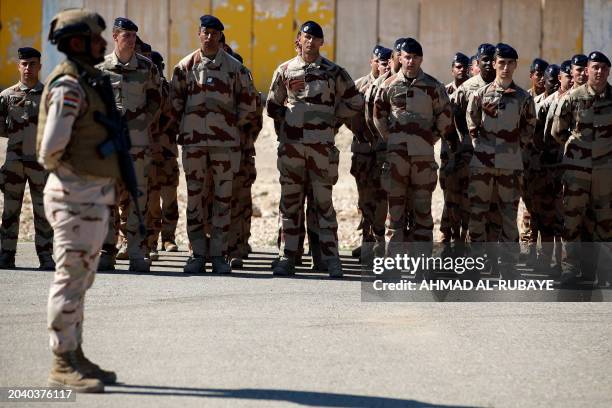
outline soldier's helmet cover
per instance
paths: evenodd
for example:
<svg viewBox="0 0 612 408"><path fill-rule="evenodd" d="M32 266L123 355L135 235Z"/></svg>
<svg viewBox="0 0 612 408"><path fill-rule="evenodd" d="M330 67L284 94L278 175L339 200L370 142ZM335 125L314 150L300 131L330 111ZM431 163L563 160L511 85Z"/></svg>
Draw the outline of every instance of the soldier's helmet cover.
<svg viewBox="0 0 612 408"><path fill-rule="evenodd" d="M61 39L72 36L78 35L91 36L95 34L101 34L106 27L104 19L97 12L82 8L65 9L59 13L51 20L48 36L48 40L53 44L57 44Z"/></svg>

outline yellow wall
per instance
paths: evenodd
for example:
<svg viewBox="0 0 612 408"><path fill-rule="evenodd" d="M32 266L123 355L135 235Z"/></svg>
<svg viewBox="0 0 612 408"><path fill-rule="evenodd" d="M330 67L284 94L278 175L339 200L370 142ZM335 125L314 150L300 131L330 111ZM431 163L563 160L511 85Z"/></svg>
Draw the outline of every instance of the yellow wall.
<svg viewBox="0 0 612 408"><path fill-rule="evenodd" d="M17 63L17 49L24 46L31 46L41 51L42 0L15 1L9 0L0 0L0 21L2 25L0 32L0 87L5 88L17 82L19 79L16 63Z"/></svg>

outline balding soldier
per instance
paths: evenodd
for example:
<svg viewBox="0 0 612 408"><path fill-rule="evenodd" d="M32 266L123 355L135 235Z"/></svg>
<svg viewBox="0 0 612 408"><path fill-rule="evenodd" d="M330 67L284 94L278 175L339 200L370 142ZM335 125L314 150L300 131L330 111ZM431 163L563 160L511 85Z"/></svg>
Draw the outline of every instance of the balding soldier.
<svg viewBox="0 0 612 408"><path fill-rule="evenodd" d="M100 147L116 136L100 123L105 118L117 116L110 84L93 65L103 60L106 43L101 34L105 27L104 19L96 13L83 9L71 9L58 13L51 22L49 38L68 58L58 65L48 77L41 103L37 139L38 160L50 173L44 192L45 211L54 231L54 249L57 265L48 300L48 327L54 359L48 382L50 387L69 388L79 392L102 392L105 384L116 383L116 374L102 369L85 357L82 347L85 294L93 283L101 249L108 226L109 208L115 201L115 185L120 175L120 167L116 151L102 157Z"/></svg>
<svg viewBox="0 0 612 408"><path fill-rule="evenodd" d="M431 213L432 195L437 183L437 166L434 156L434 145L441 138L447 138L452 130L452 109L443 84L421 70L423 55L422 47L415 39L408 38L402 43L400 59L402 68L400 72L391 77L381 90L374 107L374 121L377 129L387 143L387 162L389 167L382 177L387 177L388 205L387 231L388 245L387 252L391 256L404 249L400 246L407 241L404 233L408 224L407 214L413 211L415 227L411 237L417 245L410 246L416 250L415 254L431 254L433 234L433 221ZM420 278L423 274L423 270L417 272Z"/></svg>
<svg viewBox="0 0 612 408"><path fill-rule="evenodd" d="M471 169L469 191L471 206L469 229L470 238L473 244L474 256L483 256L483 245L487 240L491 246L499 242L502 249L499 254L501 258L500 271L503 279L514 279L519 276L515 269L518 258L518 241L517 215L523 166L522 152L532 141L536 120L533 98L524 90L513 82L513 75L517 65L518 54L511 46L501 43L496 46L495 55L496 78L493 82L475 91L470 98L467 111L467 123L474 149L474 153L470 165ZM501 232L498 237L486 237L492 201L496 201L502 222ZM480 271L476 268L473 275L479 275ZM492 262L497 263L497 254Z"/></svg>
<svg viewBox="0 0 612 408"><path fill-rule="evenodd" d="M43 86L38 77L41 68L39 51L30 47L18 48L18 68L21 81L0 93L0 137L8 137L6 160L0 171L0 189L4 194L4 206L0 231L1 250L0 255L0 269L15 269L15 259L19 230L19 221L26 184L28 183L33 206L35 233L35 247L40 263L40 270L55 270L55 264L51 255L52 249L53 231L45 216L43 200L43 191L48 174L36 160L35 143L39 108Z"/></svg>
<svg viewBox="0 0 612 408"><path fill-rule="evenodd" d="M581 234L587 209L592 208L594 219L593 242L612 242L612 185L610 181L612 177L612 86L607 82L610 71L610 60L601 52L595 51L588 55L588 82L572 90L558 105L552 128L552 135L564 146L563 163L564 169L563 182L564 228L563 234L565 254L561 284L573 284L580 274ZM600 285L604 287L609 286L610 277L605 275L606 271L601 271L598 280Z"/></svg>
<svg viewBox="0 0 612 408"><path fill-rule="evenodd" d="M273 270L274 274L284 276L293 274L298 247L301 208L307 184L311 185L318 222L319 242L322 262L326 263L330 277L341 277L343 273L338 251L337 232L337 221L332 199L332 189L338 177L339 152L334 143L335 129L339 122L347 121L363 109L363 96L357 91L351 78L345 70L319 54L319 50L324 42L322 28L316 22L308 21L301 26L299 35L300 55L280 65L275 71L267 101L267 112L279 129L278 167L280 172L281 194L280 207L282 231L281 238L280 258Z"/></svg>
<svg viewBox="0 0 612 408"><path fill-rule="evenodd" d="M525 205L525 209L522 216L520 237L521 247L521 251L520 255L525 261L528 266L533 266L537 259L537 240L538 234L536 218L531 216L534 210L533 195L533 181L537 174L537 164L538 158L535 149L535 145L531 144L529 148L523 151L523 158L525 166L523 173L523 185L522 198ZM549 64L541 58L535 58L530 65L530 80L531 86L528 92L534 99L535 104L542 100L541 95L545 93L546 88L545 83L545 72Z"/></svg>
<svg viewBox="0 0 612 408"><path fill-rule="evenodd" d="M441 143L440 158L441 162L440 177L440 186L443 192L444 198L444 205L440 223L440 231L442 236L443 251L441 257L452 252L451 241L454 241L455 247L459 255L463 250L461 236L461 203L464 192L460 187L467 187L461 185L461 180L460 173L455 170L455 159L454 155L457 149L456 143L452 148L446 140L442 139ZM469 59L465 54L458 52L454 55L451 65L451 74L454 80L445 86L446 91L453 107L453 112L458 112L459 110L455 103L456 90L468 79ZM455 136L450 139L457 141L456 129L453 129Z"/></svg>
<svg viewBox="0 0 612 408"><path fill-rule="evenodd" d="M242 64L221 48L220 39L225 26L216 16L205 15L200 18L199 36L201 47L185 57L174 67L171 85L173 116L179 125L178 143L183 146L183 163L188 191L187 212L187 232L193 253L183 269L185 273L195 274L205 272L206 256L211 258L213 273L224 274L232 272L226 257L231 216L231 201L234 175L240 168L240 129L248 123L250 117L256 110L257 95L248 72ZM214 196L212 204L212 223L210 240L205 236L204 227L208 218L205 202L210 180Z"/></svg>
<svg viewBox="0 0 612 408"><path fill-rule="evenodd" d="M362 238L360 255L362 262L369 262L375 248L379 256L384 256L384 224L386 216L386 194L380 184L380 170L377 165L376 154L375 150L378 138L373 135L366 124L365 109L360 114L353 116L349 126L353 134L353 140L351 146L352 157L350 173L355 177L358 194L358 205L361 215L360 227L362 231ZM370 62L371 72L355 81L355 86L363 96L382 71L384 75L386 68L379 70L380 62L388 67L388 63L392 53L390 49L377 45L374 49Z"/></svg>
<svg viewBox="0 0 612 408"><path fill-rule="evenodd" d="M148 185L148 174L151 158L151 125L156 118L161 105L160 80L158 71L152 61L135 52L136 33L139 28L130 20L119 16L113 24L113 39L116 47L113 52L105 56L105 60L96 67L110 76L117 106L127 121L131 145L130 153L134 162L139 195L138 200L140 215L136 211L136 207L129 199L126 189L120 184L118 201L124 203L125 207L118 209L128 214L125 229L125 236L129 261L129 270L143 272L150 271L150 261L147 247L146 236L141 236L138 230L140 219L144 220L146 216ZM117 240L116 221L112 219L102 255L100 270L114 269L115 244ZM119 215L116 209L112 213L111 217Z"/></svg>
<svg viewBox="0 0 612 408"><path fill-rule="evenodd" d="M176 126L170 128L171 116L170 84L163 74L164 70L163 57L157 52L151 52L152 60L160 73L161 87L161 108L159 118L154 123L152 131L151 156L151 162L149 174L149 184L147 218L148 237L147 241L150 257L153 261L157 256L158 240L161 232L161 249L167 252L177 252L178 248L175 241L175 234L179 215L178 211L177 190L179 184L178 149L176 142Z"/></svg>
<svg viewBox="0 0 612 408"><path fill-rule="evenodd" d="M559 102L572 87L571 68L571 60L565 60L559 68L558 77L559 88L545 99L536 107L537 113L537 123L534 141L539 151L540 176L535 179L539 185L534 188L535 209L538 216L538 228L541 239L541 249L536 267L538 272L560 277L561 271L562 194L560 159L562 155L562 148L551 135L551 128L555 110ZM552 75L554 70L550 65L547 69L547 75ZM555 261L554 269L551 269L551 260Z"/></svg>
<svg viewBox="0 0 612 408"><path fill-rule="evenodd" d="M468 231L470 216L470 201L468 192L470 180L470 165L473 154L473 146L466 120L467 108L470 96L478 89L492 82L496 76L494 64L495 47L488 43L484 43L479 46L477 51L478 73L459 86L453 94L453 106L455 110L454 121L460 140L457 150L454 156L455 162L455 171L457 179L457 188L462 191L461 210L461 233L459 243L465 243L468 238ZM490 241L497 237L501 228L501 220L498 216L497 203L491 202L491 212L487 229L490 234ZM497 263L489 262L490 267L497 269Z"/></svg>

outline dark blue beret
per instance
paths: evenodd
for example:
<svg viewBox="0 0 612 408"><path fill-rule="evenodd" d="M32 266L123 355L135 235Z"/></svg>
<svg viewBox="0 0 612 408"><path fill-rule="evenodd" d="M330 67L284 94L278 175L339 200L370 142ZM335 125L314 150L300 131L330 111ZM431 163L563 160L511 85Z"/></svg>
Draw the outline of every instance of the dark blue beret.
<svg viewBox="0 0 612 408"><path fill-rule="evenodd" d="M545 76L552 77L556 78L559 74L560 73L560 69L559 65L553 64L549 64L551 65L548 65L545 71Z"/></svg>
<svg viewBox="0 0 612 408"><path fill-rule="evenodd" d="M23 47L18 49L18 59L24 59L35 58L33 57L39 58L41 57L41 53L37 50L35 48L29 47Z"/></svg>
<svg viewBox="0 0 612 408"><path fill-rule="evenodd" d="M478 55L476 54L470 57L470 63L473 63L473 61L478 60Z"/></svg>
<svg viewBox="0 0 612 408"><path fill-rule="evenodd" d="M200 27L209 28L216 29L214 30L222 31L224 30L224 26L220 20L216 17L211 15L204 15L200 17Z"/></svg>
<svg viewBox="0 0 612 408"><path fill-rule="evenodd" d="M407 38L399 38L397 39L396 39L393 46L393 50L398 51L400 51L402 45L406 39Z"/></svg>
<svg viewBox="0 0 612 408"><path fill-rule="evenodd" d="M495 54L496 49L494 48L496 47L491 44L487 43L482 43L478 48L477 53L477 57L479 58L483 55L487 55L493 57Z"/></svg>
<svg viewBox="0 0 612 408"><path fill-rule="evenodd" d="M322 27L317 23L313 21L307 21L301 25L300 31L311 35L318 38L324 38Z"/></svg>
<svg viewBox="0 0 612 408"><path fill-rule="evenodd" d="M572 57L571 62L572 65L580 66L582 67L586 67L588 62L588 57L585 55L581 54L577 54Z"/></svg>
<svg viewBox="0 0 612 408"><path fill-rule="evenodd" d="M419 42L416 40L412 38L406 38L404 42L402 43L401 50L402 51L415 54L419 56L423 56L422 48Z"/></svg>
<svg viewBox="0 0 612 408"><path fill-rule="evenodd" d="M452 62L452 64L456 63L460 63L467 66L470 62L470 58L466 55L460 52L457 52L454 56Z"/></svg>
<svg viewBox="0 0 612 408"><path fill-rule="evenodd" d="M536 71L544 72L549 65L545 60L539 58L535 58L530 66L530 72L532 73Z"/></svg>
<svg viewBox="0 0 612 408"><path fill-rule="evenodd" d="M157 65L161 65L161 62L162 64L164 60L162 55L158 52L156 51L152 51L151 54L151 61Z"/></svg>
<svg viewBox="0 0 612 408"><path fill-rule="evenodd" d="M562 72L569 75L571 72L571 60L564 60L560 66L560 72Z"/></svg>
<svg viewBox="0 0 612 408"><path fill-rule="evenodd" d="M511 46L507 44L503 43L498 43L495 49L495 55L496 57L512 59L518 59L518 54L515 49Z"/></svg>
<svg viewBox="0 0 612 408"><path fill-rule="evenodd" d="M117 17L114 22L113 27L113 28L117 28L128 31L132 31L136 32L138 31L138 27L134 22L127 18L123 17Z"/></svg>
<svg viewBox="0 0 612 408"><path fill-rule="evenodd" d="M378 53L378 58L383 61L388 60L391 58L392 54L392 50L388 48L382 46Z"/></svg>
<svg viewBox="0 0 612 408"><path fill-rule="evenodd" d="M600 62L606 64L609 68L611 65L611 63L607 56L601 52L597 51L594 51L589 54L588 60L594 62Z"/></svg>
<svg viewBox="0 0 612 408"><path fill-rule="evenodd" d="M378 56L378 54L380 50L380 49L384 48L384 47L380 45L377 45L373 48L372 53L373 55Z"/></svg>

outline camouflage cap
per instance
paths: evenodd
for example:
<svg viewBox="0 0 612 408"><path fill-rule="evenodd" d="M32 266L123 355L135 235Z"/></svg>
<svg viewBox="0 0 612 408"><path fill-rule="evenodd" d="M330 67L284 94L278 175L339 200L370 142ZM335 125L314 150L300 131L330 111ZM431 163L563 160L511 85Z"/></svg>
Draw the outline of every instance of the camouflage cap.
<svg viewBox="0 0 612 408"><path fill-rule="evenodd" d="M564 73L569 75L571 71L571 60L564 60L560 66L560 72Z"/></svg>
<svg viewBox="0 0 612 408"><path fill-rule="evenodd" d="M48 36L48 40L53 44L57 44L60 39L76 35L81 35L90 36L94 34L99 34L107 27L104 20L97 12L82 8L65 9L58 14L51 20Z"/></svg>

